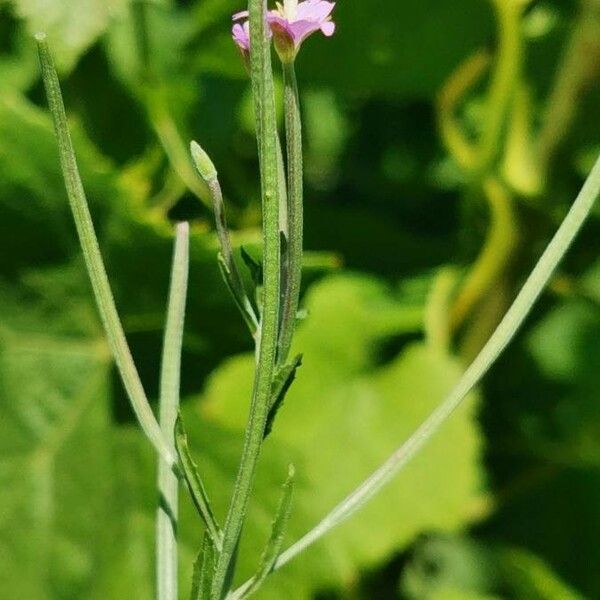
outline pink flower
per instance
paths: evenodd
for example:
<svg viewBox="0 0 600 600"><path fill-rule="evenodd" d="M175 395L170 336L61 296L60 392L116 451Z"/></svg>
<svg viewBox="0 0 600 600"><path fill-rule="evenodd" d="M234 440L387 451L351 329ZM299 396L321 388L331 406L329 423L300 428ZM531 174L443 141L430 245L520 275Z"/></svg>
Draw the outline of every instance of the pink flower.
<svg viewBox="0 0 600 600"><path fill-rule="evenodd" d="M304 40L312 34L320 30L327 38L335 33L335 25L330 16L336 3L323 0L307 0L300 2L296 0L284 0L283 5L278 3L277 9L269 12L268 21L275 36L284 36L294 47L296 52Z"/></svg>
<svg viewBox="0 0 600 600"><path fill-rule="evenodd" d="M234 23L232 30L232 34L234 41L239 47L243 54L248 53L250 48L249 21L247 20L242 23ZM239 18L238 15L234 15L233 19Z"/></svg>
<svg viewBox="0 0 600 600"><path fill-rule="evenodd" d="M275 39L275 44L282 60L293 60L303 41L312 34L320 30L325 36L330 37L335 33L335 24L331 19L331 15L336 3L323 0L306 0L299 2L295 0L283 0L283 4L277 2L277 9L269 11L267 17L268 22ZM234 24L232 32L234 40L243 53L247 53L250 45L248 19L248 10L233 15Z"/></svg>

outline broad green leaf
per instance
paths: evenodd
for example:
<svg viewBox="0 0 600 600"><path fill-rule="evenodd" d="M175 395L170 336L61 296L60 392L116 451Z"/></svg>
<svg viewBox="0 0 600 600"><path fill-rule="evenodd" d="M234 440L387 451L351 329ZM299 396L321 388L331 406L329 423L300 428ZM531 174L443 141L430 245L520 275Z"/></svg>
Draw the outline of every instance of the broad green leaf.
<svg viewBox="0 0 600 600"><path fill-rule="evenodd" d="M47 32L56 56L57 64L61 70L70 70L82 54L105 32L112 18L116 13L126 10L128 4L128 0L54 0L50 2L43 0L8 0L12 5L15 15L24 20L31 35L40 32Z"/></svg>
<svg viewBox="0 0 600 600"><path fill-rule="evenodd" d="M501 553L500 557L502 574L508 585L513 589L514 597L535 600L583 600L583 596L564 583L541 559L530 553L514 549L508 549Z"/></svg>
<svg viewBox="0 0 600 600"><path fill-rule="evenodd" d="M64 261L78 251L74 230L61 175L56 142L50 117L20 94L13 91L0 94L0 197L2 250L0 254L0 268L4 277L12 276L25 266L33 264L37 267L54 262ZM112 202L118 202L123 193L113 166L95 148L80 127L74 126L73 137L95 222L101 225Z"/></svg>
<svg viewBox="0 0 600 600"><path fill-rule="evenodd" d="M31 36L26 33L23 27L18 24L7 14L9 8L4 8L0 1L0 39L9 40L8 47L4 46L0 52L0 89L5 93L9 90L26 90L37 80L39 73L39 67L34 45L31 42Z"/></svg>
<svg viewBox="0 0 600 600"><path fill-rule="evenodd" d="M489 3L478 0L459 0L455 2L438 2L432 5L414 0L406 0L402 3L377 0L371 3L338 3L334 15L337 26L336 35L330 39L312 39L303 48L300 60L302 64L301 75L351 94L393 93L412 97L427 98L435 94L448 74L464 57L485 44L493 31L494 23Z"/></svg>
<svg viewBox="0 0 600 600"><path fill-rule="evenodd" d="M0 500L3 509L0 513L0 587L12 597L39 600L69 597L90 598L93 589L101 595L102 575L110 556L115 524L110 500L114 484L111 467L109 352L96 330L88 330L86 335L53 319L58 307L51 300L40 298L32 306L30 297L3 290L0 294L3 316L0 328ZM75 314L81 314L80 299L74 296L69 300L61 298L63 310L70 305Z"/></svg>
<svg viewBox="0 0 600 600"><path fill-rule="evenodd" d="M509 546L499 546L465 538L434 535L417 543L406 566L402 572L399 587L402 594L410 600L429 598L437 600L511 598L518 600L582 600L582 596L560 579L544 561L530 552Z"/></svg>
<svg viewBox="0 0 600 600"><path fill-rule="evenodd" d="M293 449L298 473L307 480L311 494L300 484L296 496L297 508L322 516L415 429L436 405L460 374L460 366L452 359L420 343L410 345L386 365L377 366L378 349L388 338L420 329L422 312L372 279L356 276L330 277L313 287L306 301L309 317L298 330L296 349L304 351L305 361L265 450L272 443L283 443ZM452 531L470 520L481 484L479 462L479 435L472 419L472 407L460 411L444 430L394 484L360 514L294 562L272 576L261 591L261 598L281 597L282 590L292 598L298 598L325 585L338 585L357 575L358 568L383 559L391 551L408 543L422 529L440 528ZM227 362L211 379L204 400L204 413L211 418L230 427L242 428L252 382L253 358L247 355ZM305 532L311 527L294 511L289 532ZM327 553L328 559L313 563L319 547ZM305 569L311 569L310 579L304 578Z"/></svg>

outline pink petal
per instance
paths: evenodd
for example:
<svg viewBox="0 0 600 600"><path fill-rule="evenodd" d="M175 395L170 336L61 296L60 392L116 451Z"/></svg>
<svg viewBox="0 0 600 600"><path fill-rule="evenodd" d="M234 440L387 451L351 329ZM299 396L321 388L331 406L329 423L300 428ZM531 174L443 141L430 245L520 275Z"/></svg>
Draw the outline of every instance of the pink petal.
<svg viewBox="0 0 600 600"><path fill-rule="evenodd" d="M335 3L322 0L307 0L298 4L297 12L295 21L306 20L323 21L329 16L335 7Z"/></svg>
<svg viewBox="0 0 600 600"><path fill-rule="evenodd" d="M322 33L327 37L331 37L334 34L336 27L335 23L332 21L327 21L323 23L322 22L321 29Z"/></svg>
<svg viewBox="0 0 600 600"><path fill-rule="evenodd" d="M234 24L232 31L232 35L235 42L243 51L249 51L250 46L249 31L249 26L248 21L242 25L238 23Z"/></svg>
<svg viewBox="0 0 600 600"><path fill-rule="evenodd" d="M292 38L296 46L298 46L310 35L320 29L321 25L319 22L306 20L301 20L289 24L288 27L292 34Z"/></svg>
<svg viewBox="0 0 600 600"><path fill-rule="evenodd" d="M246 9L245 11L243 11L236 13L232 16L232 20L235 21L246 18L249 18L249 13Z"/></svg>

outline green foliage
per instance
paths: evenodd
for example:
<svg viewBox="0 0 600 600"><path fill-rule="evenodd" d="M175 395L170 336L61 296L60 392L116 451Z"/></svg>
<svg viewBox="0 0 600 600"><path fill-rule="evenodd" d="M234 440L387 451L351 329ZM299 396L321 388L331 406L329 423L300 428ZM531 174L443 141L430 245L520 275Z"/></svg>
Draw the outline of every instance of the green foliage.
<svg viewBox="0 0 600 600"><path fill-rule="evenodd" d="M53 319L57 309L56 299L48 300L34 292L35 303L25 295L2 292L3 317L0 338L0 357L2 488L0 493L3 509L0 524L2 544L2 565L0 575L3 587L17 597L39 599L64 597L64 590L80 596L103 585L97 571L106 560L115 526L111 513L110 498L116 483L112 473L111 426L108 400L110 355L94 323L90 329L90 314L80 300L61 297L58 306L72 305L75 312L83 317L77 325L88 324L84 332L65 325L64 318Z"/></svg>
<svg viewBox="0 0 600 600"><path fill-rule="evenodd" d="M194 564L194 570L190 600L210 600L210 585L212 580L212 576L214 572L215 554L215 548L209 536L205 534L205 536L202 547Z"/></svg>
<svg viewBox="0 0 600 600"><path fill-rule="evenodd" d="M71 0L59 0L49 3L39 0L8 0L16 16L24 20L31 35L40 32L47 32L56 43L57 62L64 71L73 67L79 57L107 30L112 16L116 13L127 10L128 4L127 0L84 0L75 2Z"/></svg>
<svg viewBox="0 0 600 600"><path fill-rule="evenodd" d="M272 438L277 442L282 441L297 453L293 458L299 473L309 481L310 492L300 485L296 494L296 505L308 508L317 516L326 512L387 456L401 440L405 439L441 399L456 380L461 370L452 359L421 343L411 344L395 360L381 367L376 365L377 345L387 337L417 330L420 324L419 312L401 297L395 298L382 284L360 277L337 276L313 287L306 304L310 318L299 328L296 344L305 351L303 365L278 418ZM372 503L359 518L348 523L322 543L333 564L312 568L311 579L324 578L322 583L351 578L357 563L366 565L382 559L392 549L407 543L422 528L455 529L470 518L469 504L477 501L480 482L478 436L472 425L471 411L461 412L395 485ZM252 356L233 358L211 377L203 404L206 414L229 427L242 428L252 381ZM307 560L301 557L285 571L273 577L273 584L265 587L277 598L277 591ZM310 524L302 524L294 512L289 531L304 533ZM453 477L440 490L439 483L449 468ZM384 507L394 505L394 514L408 516L398 520ZM297 571L297 580L290 590L300 585L301 571Z"/></svg>
<svg viewBox="0 0 600 600"><path fill-rule="evenodd" d="M439 537L420 541L413 550L409 563L400 582L400 588L408 599L428 597L441 600L464 599L482 600L507 597L537 600L581 600L581 596L560 580L544 562L534 555L516 548L491 546L486 547L473 541L459 538Z"/></svg>
<svg viewBox="0 0 600 600"><path fill-rule="evenodd" d="M302 362L302 355L297 355L291 363L278 368L273 383L271 406L268 415L264 434L266 438L271 433L276 416L282 406L288 392L296 377L296 373Z"/></svg>
<svg viewBox="0 0 600 600"><path fill-rule="evenodd" d="M218 240L199 188L192 191L177 151L194 138L202 140L218 168L230 220L234 251L250 269L245 283L261 286L257 163L246 72L229 37L230 15L244 4L230 0L131 2L6 0L0 3L0 595L31 600L153 598L154 574L155 458L137 428L110 360L80 256L64 190L50 118L44 107L31 32L46 29L61 69L72 137L117 304L144 386L153 402L158 395L158 372L174 220L192 217L189 296L183 351L183 411L190 448L219 522L223 522L237 469L252 382L251 340L218 271ZM493 172L509 190L520 237L506 270L447 349L423 333L447 313L452 297L434 300L438 269L456 274L447 293L453 296L486 238L489 221L483 195L444 151L435 124L435 97L453 69L474 50L497 46L492 4L475 0L382 2L338 2L336 37L307 41L297 62L303 108L306 155L306 284L301 305L306 310L293 349L304 358L266 441L239 555L240 581L255 574L270 534L288 464L296 465L294 500L283 547L301 536L390 453L429 413L462 373L470 345L487 336L491 310L513 296L571 202L598 149L598 89L581 89L570 127L562 137L547 171L538 170L536 144L563 49L576 25L578 2L548 1L532 5L523 23L527 53L522 75L523 102L505 123L509 138ZM266 581L256 598L351 598L551 600L599 596L600 476L598 389L600 280L596 215L512 350L504 356L468 407L460 411L396 482L357 516ZM188 598L204 527L192 502L182 494L180 526L181 598ZM485 129L485 93L490 75L485 73L455 115L470 140Z"/></svg>
<svg viewBox="0 0 600 600"><path fill-rule="evenodd" d="M209 499L196 465L190 453L186 434L181 416L179 416L175 428L175 444L179 458L186 484L188 488L193 502L207 530L207 534L209 537L210 545L205 542L203 546L203 565L209 564L211 559L204 557L208 553L212 552L219 547L221 540L221 532L213 514ZM204 565L201 570L204 571Z"/></svg>

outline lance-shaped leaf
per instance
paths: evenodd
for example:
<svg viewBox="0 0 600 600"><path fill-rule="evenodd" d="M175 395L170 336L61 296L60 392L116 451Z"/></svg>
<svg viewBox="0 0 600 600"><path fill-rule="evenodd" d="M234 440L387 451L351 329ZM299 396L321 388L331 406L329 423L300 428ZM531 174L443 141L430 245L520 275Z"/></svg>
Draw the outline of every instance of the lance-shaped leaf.
<svg viewBox="0 0 600 600"><path fill-rule="evenodd" d="M247 598L258 590L273 570L281 551L291 511L295 479L295 468L290 464L287 479L283 486L282 497L273 522L270 536L262 556L258 570L252 580L252 582L240 598Z"/></svg>
<svg viewBox="0 0 600 600"><path fill-rule="evenodd" d="M261 304L261 293L263 282L263 269L262 264L258 261L248 252L244 246L241 246L241 256L247 268L253 285L252 294L258 308L259 315L262 309Z"/></svg>
<svg viewBox="0 0 600 600"><path fill-rule="evenodd" d="M194 564L191 595L189 600L210 600L211 584L215 567L216 549L207 531L205 534L202 546Z"/></svg>
<svg viewBox="0 0 600 600"><path fill-rule="evenodd" d="M271 433L276 415L280 409L291 386L295 378L297 370L302 365L302 353L294 358L292 362L279 368L274 379L272 389L272 402L267 419L264 436L265 438Z"/></svg>
<svg viewBox="0 0 600 600"><path fill-rule="evenodd" d="M233 276L230 266L222 253L218 253L218 265L224 281L252 335L255 336L257 329L257 318L256 313L250 301L243 288L236 284L236 277Z"/></svg>
<svg viewBox="0 0 600 600"><path fill-rule="evenodd" d="M222 534L219 526L213 513L207 493L198 471L197 467L191 455L186 434L181 416L179 416L175 426L175 442L176 448L183 470L184 478L194 504L205 524L207 533L210 537L215 549L220 550L222 541Z"/></svg>

